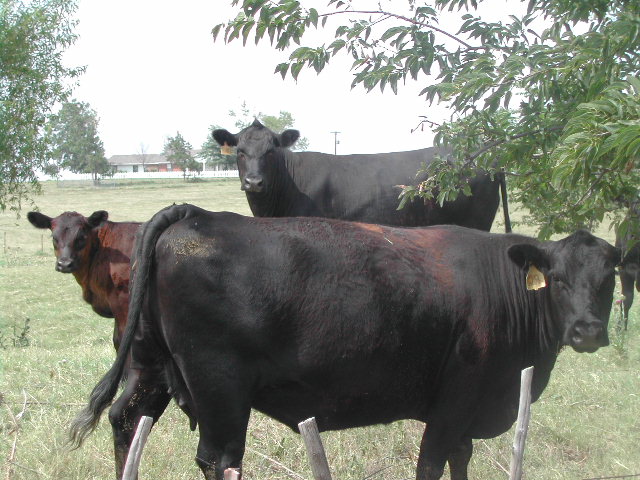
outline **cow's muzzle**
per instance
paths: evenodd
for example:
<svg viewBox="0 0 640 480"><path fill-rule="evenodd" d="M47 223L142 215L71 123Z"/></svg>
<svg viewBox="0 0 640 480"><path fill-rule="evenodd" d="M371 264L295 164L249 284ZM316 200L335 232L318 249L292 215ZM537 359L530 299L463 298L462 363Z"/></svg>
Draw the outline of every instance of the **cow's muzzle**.
<svg viewBox="0 0 640 480"><path fill-rule="evenodd" d="M73 259L65 258L61 258L57 260L55 268L57 272L67 273L71 273L76 270L76 263Z"/></svg>
<svg viewBox="0 0 640 480"><path fill-rule="evenodd" d="M257 193L263 191L263 180L261 176L253 176L247 175L244 180L242 184L242 190L249 192L255 192Z"/></svg>
<svg viewBox="0 0 640 480"><path fill-rule="evenodd" d="M578 352L585 352L590 353L594 352L599 348L609 345L609 341L606 324L599 320L588 321L580 320L574 323L566 333L567 337L565 343L569 345Z"/></svg>

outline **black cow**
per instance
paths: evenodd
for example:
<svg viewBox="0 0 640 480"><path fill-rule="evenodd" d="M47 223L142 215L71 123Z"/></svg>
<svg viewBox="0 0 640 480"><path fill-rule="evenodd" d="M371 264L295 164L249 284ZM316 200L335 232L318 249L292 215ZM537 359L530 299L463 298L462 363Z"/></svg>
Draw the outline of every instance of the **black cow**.
<svg viewBox="0 0 640 480"><path fill-rule="evenodd" d="M452 224L490 231L499 203L499 188L502 187L506 232L511 231L508 216L504 175L499 173L495 179L482 171L469 181L471 197L460 194L456 200L440 207L436 201L413 201L398 211L400 185L415 183L418 170L425 164L431 163L436 155L446 157L448 153L446 149L430 148L413 151L375 154L333 155L314 152L293 152L287 149L298 140L299 131L290 129L277 134L256 121L236 135L222 129L214 130L213 136L219 145L237 146L237 161L241 183L241 189L245 191L252 213L259 217L313 216L398 226L424 226L440 224Z"/></svg>
<svg viewBox="0 0 640 480"><path fill-rule="evenodd" d="M616 247L620 248L623 256L619 271L622 294L623 294L623 306L624 330L627 330L628 324L628 314L633 302L634 296L634 287L640 291L640 244L636 241L632 242L633 236L629 235L622 237L616 234Z"/></svg>
<svg viewBox="0 0 640 480"><path fill-rule="evenodd" d="M620 250L582 230L560 241L543 242L517 235L494 234L453 226L406 229L317 218L251 218L229 213L211 213L188 204L163 209L148 222L135 242L135 266L127 331L114 366L94 389L89 405L76 419L71 432L79 442L95 427L101 414L116 393L128 350L135 364L168 379L174 397L190 407L198 422L200 437L196 460L207 479L222 479L226 467L241 467L250 410L254 408L297 430L297 423L314 415L321 430L341 429L415 418L427 423L418 458L417 479L439 479L448 460L453 480L466 479L473 439L494 437L508 430L516 418L521 368L535 366L532 395L537 400L546 385L562 344L581 352L592 352L608 344L607 328L615 281L614 268L620 260ZM143 414L157 419L170 397L149 376L146 383L130 383L109 412L112 426L128 439L119 450L126 453L136 420ZM527 291L528 281L540 289Z"/></svg>

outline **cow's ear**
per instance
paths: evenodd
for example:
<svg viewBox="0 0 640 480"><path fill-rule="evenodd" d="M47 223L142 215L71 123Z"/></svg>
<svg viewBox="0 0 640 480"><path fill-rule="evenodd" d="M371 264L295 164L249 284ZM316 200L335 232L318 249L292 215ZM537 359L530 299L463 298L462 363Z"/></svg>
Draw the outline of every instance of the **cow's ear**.
<svg viewBox="0 0 640 480"><path fill-rule="evenodd" d="M610 261L615 265L613 266L620 266L622 262L622 249L617 247L610 247L609 252L609 257Z"/></svg>
<svg viewBox="0 0 640 480"><path fill-rule="evenodd" d="M511 246L510 246L507 252L511 260L522 269L528 268L531 264L543 272L550 271L550 260L548 254L543 249L531 244L516 244Z"/></svg>
<svg viewBox="0 0 640 480"><path fill-rule="evenodd" d="M222 146L226 144L229 146L237 146L238 140L237 135L232 134L228 131L224 129L217 129L213 131L212 135L218 144Z"/></svg>
<svg viewBox="0 0 640 480"><path fill-rule="evenodd" d="M520 268L527 268L526 281L526 290L538 290L547 286L547 275L549 271L550 263L549 258L546 252L538 247L530 244L519 244L511 246L508 250L508 254L512 261L517 264Z"/></svg>
<svg viewBox="0 0 640 480"><path fill-rule="evenodd" d="M36 211L32 211L27 214L28 221L36 228L45 229L51 229L51 218L41 213Z"/></svg>
<svg viewBox="0 0 640 480"><path fill-rule="evenodd" d="M300 131L293 129L287 129L280 134L279 139L280 147L285 148L291 147L297 141L300 136Z"/></svg>
<svg viewBox="0 0 640 480"><path fill-rule="evenodd" d="M93 213L91 215L87 220L89 225L93 228L100 226L102 223L107 221L108 217L108 212L103 210L99 210L101 211L96 211Z"/></svg>

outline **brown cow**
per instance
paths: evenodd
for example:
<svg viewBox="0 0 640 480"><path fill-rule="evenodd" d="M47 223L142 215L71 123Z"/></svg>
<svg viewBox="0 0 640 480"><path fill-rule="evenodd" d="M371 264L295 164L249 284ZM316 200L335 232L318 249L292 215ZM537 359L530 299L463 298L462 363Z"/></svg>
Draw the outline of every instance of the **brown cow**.
<svg viewBox="0 0 640 480"><path fill-rule="evenodd" d="M34 210L26 215L30 223L39 229L51 229L56 260L56 270L63 273L72 273L82 288L83 299L90 304L96 313L107 318L115 318L113 342L117 351L127 321L129 292L130 257L134 244L135 234L141 224L137 222L108 222L108 212L101 210L86 217L76 212L65 212L54 219Z"/></svg>
<svg viewBox="0 0 640 480"><path fill-rule="evenodd" d="M103 317L115 318L113 338L114 347L118 350L127 322L129 297L130 257L133 249L136 233L140 224L135 222L110 222L106 211L96 211L87 218L76 212L65 212L53 219L36 211L28 213L28 219L36 228L47 228L51 230L56 258L56 270L65 273L72 273L82 288L84 300L91 305L94 311ZM149 377L155 378L156 373L154 368L132 368L127 359L124 377L129 379L132 384L145 383ZM178 405L189 417L192 430L196 427L196 418L184 401L177 401ZM114 428L114 442L117 453L122 447L121 433ZM160 392L168 391L168 385L162 380L155 383ZM160 416L166 407L167 402L155 407Z"/></svg>

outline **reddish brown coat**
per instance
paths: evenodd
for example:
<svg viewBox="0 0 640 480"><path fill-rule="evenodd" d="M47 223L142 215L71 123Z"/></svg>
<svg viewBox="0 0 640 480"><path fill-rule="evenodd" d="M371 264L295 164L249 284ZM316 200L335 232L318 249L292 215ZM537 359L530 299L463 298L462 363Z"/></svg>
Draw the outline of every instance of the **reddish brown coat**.
<svg viewBox="0 0 640 480"><path fill-rule="evenodd" d="M130 269L129 262L135 239L135 235L141 223L133 222L110 222L106 211L97 211L87 218L76 212L65 212L53 219L39 212L29 212L28 219L37 228L51 229L56 259L56 270L65 273L72 273L82 289L83 299L90 304L95 312L104 317L115 319L113 339L115 348L118 348L127 321L129 294L129 285Z"/></svg>

